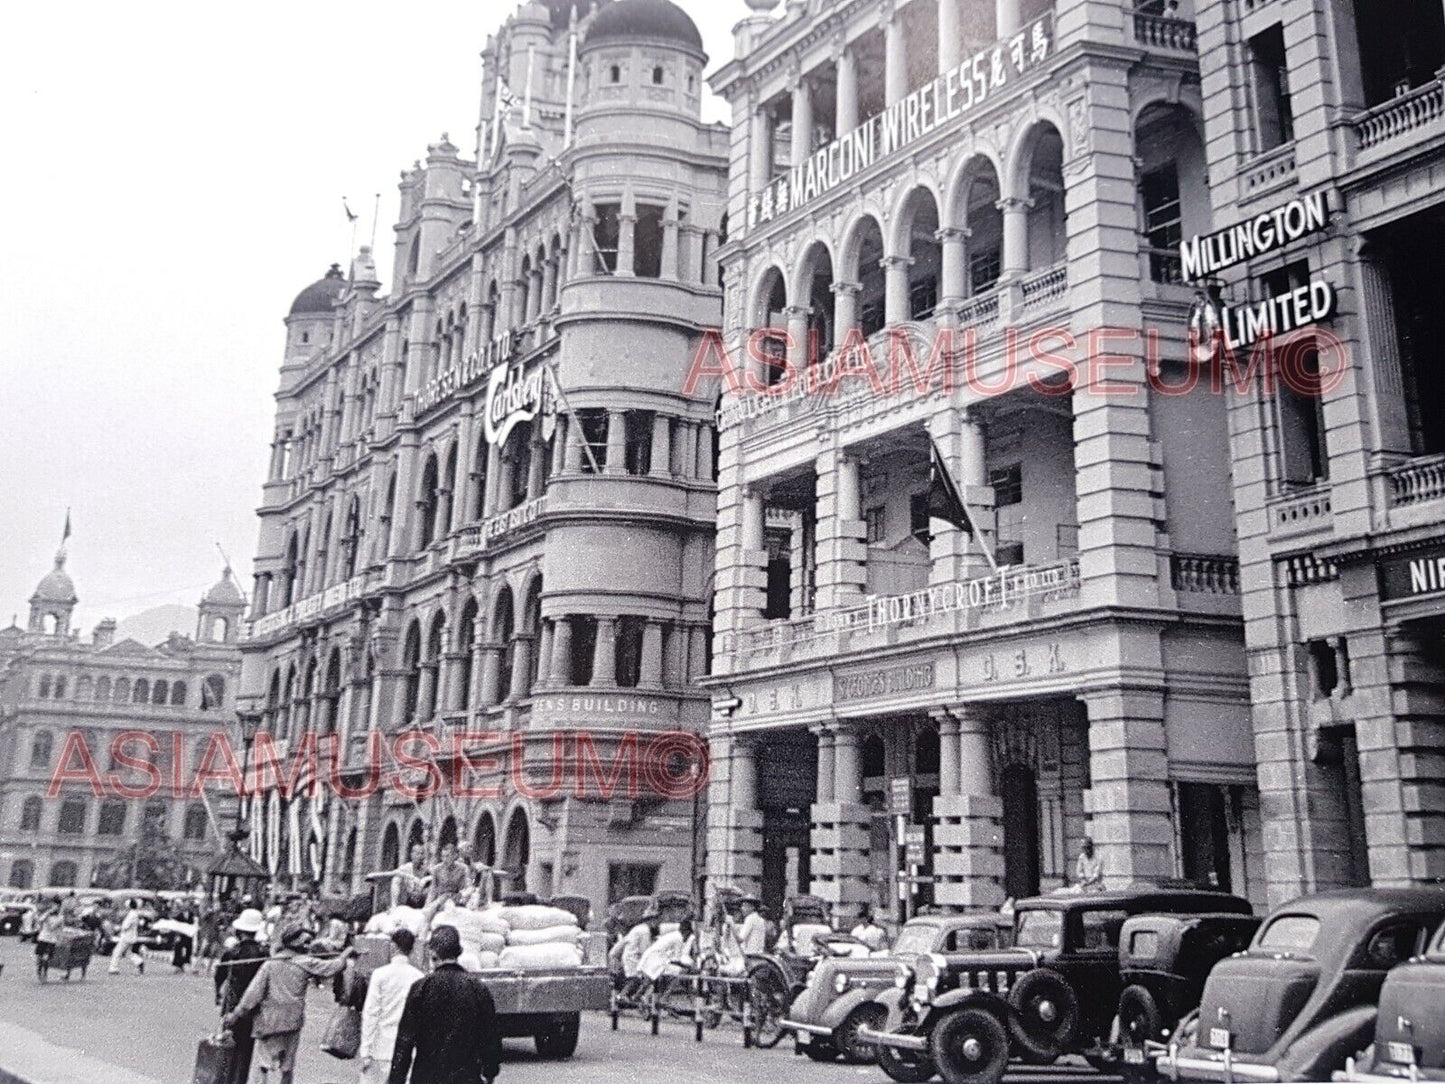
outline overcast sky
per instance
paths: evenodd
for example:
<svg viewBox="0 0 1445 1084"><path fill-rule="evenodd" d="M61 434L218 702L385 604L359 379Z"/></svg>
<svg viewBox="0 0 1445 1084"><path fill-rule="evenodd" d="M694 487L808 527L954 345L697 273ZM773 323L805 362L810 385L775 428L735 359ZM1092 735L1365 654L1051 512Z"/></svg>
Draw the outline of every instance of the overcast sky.
<svg viewBox="0 0 1445 1084"><path fill-rule="evenodd" d="M267 462L285 314L295 293L347 256L350 234L340 203L344 195L369 227L374 192L383 193L378 267L388 269L397 178L443 130L470 153L479 93L479 50L515 4L510 0L425 0L416 4L298 0L227 5L85 2L23 5L10 11L0 55L0 128L7 165L0 172L0 203L7 218L0 267L0 627L16 612L24 624L30 594L53 560L68 506L74 523L68 565L80 597L76 623L87 634L96 621L171 602L192 604L221 571L216 542L226 548L248 592L257 533L255 511ZM742 0L679 0L700 24L715 68L731 56L731 26L749 13Z"/></svg>

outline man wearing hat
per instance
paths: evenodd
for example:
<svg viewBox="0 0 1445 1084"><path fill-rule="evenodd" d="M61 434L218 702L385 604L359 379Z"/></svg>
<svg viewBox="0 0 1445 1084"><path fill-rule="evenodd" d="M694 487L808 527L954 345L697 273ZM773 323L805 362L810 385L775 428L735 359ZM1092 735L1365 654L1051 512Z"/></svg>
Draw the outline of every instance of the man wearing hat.
<svg viewBox="0 0 1445 1084"><path fill-rule="evenodd" d="M745 955L760 955L766 953L767 937L767 927L766 922L760 912L760 899L752 895L745 895L739 901L739 906L744 917L739 929L739 941Z"/></svg>
<svg viewBox="0 0 1445 1084"><path fill-rule="evenodd" d="M267 956L266 948L256 940L264 925L264 916L256 908L247 908L230 924L236 938L223 952L214 974L216 998L223 1017L234 1010ZM226 1084L245 1084L249 1074L254 1044L250 1017L238 1021L232 1031L236 1052Z"/></svg>
<svg viewBox="0 0 1445 1084"><path fill-rule="evenodd" d="M305 1000L309 983L331 978L343 971L347 962L356 952L349 947L334 959L323 960L304 954L312 938L311 932L303 927L293 925L282 933L280 947L276 954L264 962L233 1010L224 1017L225 1026L232 1030L244 1019L251 1019L261 1077L264 1084L292 1084L300 1036L305 1020Z"/></svg>
<svg viewBox="0 0 1445 1084"><path fill-rule="evenodd" d="M409 990L398 1028L388 1084L459 1084L491 1083L499 1073L501 1047L494 1002L486 986L462 969L458 962L461 952L460 934L453 926L434 927L427 945L436 964L432 973L416 982Z"/></svg>

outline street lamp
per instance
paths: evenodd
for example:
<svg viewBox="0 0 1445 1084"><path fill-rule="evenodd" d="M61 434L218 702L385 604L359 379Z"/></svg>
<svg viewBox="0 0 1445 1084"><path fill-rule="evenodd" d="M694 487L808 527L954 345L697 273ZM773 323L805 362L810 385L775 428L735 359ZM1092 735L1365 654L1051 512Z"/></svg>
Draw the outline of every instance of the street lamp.
<svg viewBox="0 0 1445 1084"><path fill-rule="evenodd" d="M248 819L250 810L247 797L250 756L253 744L264 717L264 702L261 696L253 694L239 697L237 703L237 719L243 743L243 759L240 790L237 795L235 841L237 846L250 832L242 829L243 808Z"/></svg>

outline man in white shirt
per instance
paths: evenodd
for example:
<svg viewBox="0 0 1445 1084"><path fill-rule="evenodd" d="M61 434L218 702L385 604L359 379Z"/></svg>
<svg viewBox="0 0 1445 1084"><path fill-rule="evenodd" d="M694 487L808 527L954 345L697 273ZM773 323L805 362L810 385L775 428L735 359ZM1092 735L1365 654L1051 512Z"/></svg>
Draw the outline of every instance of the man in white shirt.
<svg viewBox="0 0 1445 1084"><path fill-rule="evenodd" d="M739 929L739 942L745 955L761 955L766 952L767 934L766 922L759 911L761 901L755 896L743 896L739 902L744 917Z"/></svg>
<svg viewBox="0 0 1445 1084"><path fill-rule="evenodd" d="M138 973L144 974L145 958L138 946L141 916L137 901L133 899L128 902L128 908L120 925L108 970L111 975L119 972L121 960L128 956L135 965Z"/></svg>
<svg viewBox="0 0 1445 1084"><path fill-rule="evenodd" d="M869 951L875 953L883 952L887 947L887 932L876 920L871 909L865 909L858 923L851 932L851 936L866 946Z"/></svg>
<svg viewBox="0 0 1445 1084"><path fill-rule="evenodd" d="M378 968L371 975L363 1008L360 1047L360 1084L384 1084L389 1075L399 1024L411 987L424 976L408 959L416 941L411 931L403 927L392 933L393 955L389 963Z"/></svg>
<svg viewBox="0 0 1445 1084"><path fill-rule="evenodd" d="M642 955L638 965L638 972L648 980L655 982L663 975L673 969L671 965L694 962L696 950L693 925L690 919L683 919L676 931L662 934L653 941Z"/></svg>

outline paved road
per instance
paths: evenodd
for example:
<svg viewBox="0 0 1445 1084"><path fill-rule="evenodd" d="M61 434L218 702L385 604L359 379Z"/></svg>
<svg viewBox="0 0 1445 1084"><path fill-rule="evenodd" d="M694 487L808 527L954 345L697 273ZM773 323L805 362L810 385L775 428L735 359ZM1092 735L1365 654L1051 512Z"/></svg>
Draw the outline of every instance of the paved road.
<svg viewBox="0 0 1445 1084"><path fill-rule="evenodd" d="M152 960L145 975L108 976L101 960L84 981L37 983L30 946L3 937L0 946L0 1081L6 1069L19 1072L32 1084L118 1084L128 1073L137 1075L125 1084L189 1084L197 1039L215 1029L216 1019L208 977L175 974L165 960ZM508 1040L502 1079L507 1084L632 1084L637 1080L680 1081L704 1084L889 1084L877 1067L819 1065L792 1055L787 1043L772 1051L745 1050L737 1029L719 1028L695 1044L689 1026L664 1023L662 1036L653 1038L642 1020L624 1020L615 1034L601 1014L586 1019L578 1055L567 1063L539 1062L526 1041ZM356 1079L355 1063L342 1063L321 1052L316 1044L331 1010L329 992L323 988L313 995L296 1084L348 1084ZM1109 1080L1080 1065L1009 1077L1009 1084L1109 1084Z"/></svg>

